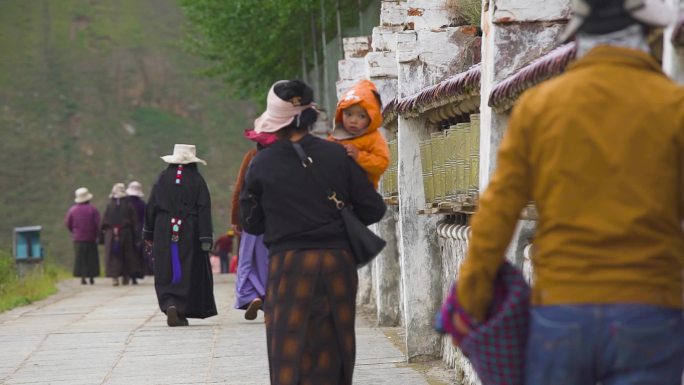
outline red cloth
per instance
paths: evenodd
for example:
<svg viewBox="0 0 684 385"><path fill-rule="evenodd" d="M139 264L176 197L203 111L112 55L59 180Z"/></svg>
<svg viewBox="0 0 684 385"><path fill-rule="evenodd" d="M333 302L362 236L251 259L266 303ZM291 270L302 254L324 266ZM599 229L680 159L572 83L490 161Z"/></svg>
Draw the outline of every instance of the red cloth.
<svg viewBox="0 0 684 385"><path fill-rule="evenodd" d="M230 261L229 268L229 273L236 273L237 269L238 261L238 257L237 255L233 255Z"/></svg>

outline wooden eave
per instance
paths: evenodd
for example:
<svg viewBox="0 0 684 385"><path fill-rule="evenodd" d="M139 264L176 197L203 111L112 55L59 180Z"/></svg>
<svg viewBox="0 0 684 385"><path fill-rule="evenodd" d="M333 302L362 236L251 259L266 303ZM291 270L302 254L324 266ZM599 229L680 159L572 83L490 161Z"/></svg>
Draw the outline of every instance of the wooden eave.
<svg viewBox="0 0 684 385"><path fill-rule="evenodd" d="M522 68L493 87L487 104L498 112L503 112L511 109L520 95L526 90L540 83L545 80L555 77L562 73L576 54L576 44L573 41L556 48Z"/></svg>

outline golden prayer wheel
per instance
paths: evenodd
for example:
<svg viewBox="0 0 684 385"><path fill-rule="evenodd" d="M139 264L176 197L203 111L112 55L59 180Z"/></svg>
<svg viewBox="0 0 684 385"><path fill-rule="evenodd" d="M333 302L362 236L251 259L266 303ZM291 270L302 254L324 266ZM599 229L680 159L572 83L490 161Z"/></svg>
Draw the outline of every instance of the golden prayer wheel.
<svg viewBox="0 0 684 385"><path fill-rule="evenodd" d="M469 195L473 196L477 194L479 189L479 155L470 155L470 165L469 163L470 170L470 174L469 187L468 191Z"/></svg>
<svg viewBox="0 0 684 385"><path fill-rule="evenodd" d="M445 184L444 186L445 179L444 160L445 152L444 154L445 137L442 131L432 133L430 135L432 162L433 184L435 201L441 201L445 195Z"/></svg>
<svg viewBox="0 0 684 385"><path fill-rule="evenodd" d="M433 162L432 157L432 153L431 140L425 140L419 142L419 147L421 159L421 164L422 172L425 173L431 171Z"/></svg>
<svg viewBox="0 0 684 385"><path fill-rule="evenodd" d="M433 190L434 197L434 201L442 201L445 197L445 169L441 166L433 167L433 184L434 192Z"/></svg>
<svg viewBox="0 0 684 385"><path fill-rule="evenodd" d="M424 187L425 199L426 203L433 203L435 199L434 192L433 175L432 170L428 172L423 174L423 183Z"/></svg>
<svg viewBox="0 0 684 385"><path fill-rule="evenodd" d="M470 117L471 122L470 123L471 138L470 147L470 152L469 150L470 155L479 155L480 139L480 114L471 114Z"/></svg>
<svg viewBox="0 0 684 385"><path fill-rule="evenodd" d="M449 200L454 200L457 196L456 184L457 172L457 162L454 160L447 160L445 163L444 172L445 198Z"/></svg>
<svg viewBox="0 0 684 385"><path fill-rule="evenodd" d="M455 125L455 138L453 142L454 148L456 169L455 176L455 185L454 190L457 195L464 194L467 189L466 173L467 155L467 133L466 128L467 124L463 123L459 123Z"/></svg>
<svg viewBox="0 0 684 385"><path fill-rule="evenodd" d="M456 181L458 172L457 161L457 150L459 135L455 125L445 131L446 138L445 141L445 187L446 195L449 200L455 200L457 193Z"/></svg>
<svg viewBox="0 0 684 385"><path fill-rule="evenodd" d="M420 141L419 146L421 158L421 164L424 190L426 203L431 203L434 199L433 174L432 169L433 164L432 153L431 140Z"/></svg>
<svg viewBox="0 0 684 385"><path fill-rule="evenodd" d="M443 166L444 162L444 147L445 143L444 140L445 136L443 131L439 131L430 134L432 161L433 159L433 166L436 165Z"/></svg>

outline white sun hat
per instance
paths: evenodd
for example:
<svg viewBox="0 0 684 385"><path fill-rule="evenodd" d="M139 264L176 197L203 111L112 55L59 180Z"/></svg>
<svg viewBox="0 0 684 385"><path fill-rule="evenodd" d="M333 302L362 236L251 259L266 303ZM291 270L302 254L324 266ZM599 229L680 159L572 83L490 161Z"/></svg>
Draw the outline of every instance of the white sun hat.
<svg viewBox="0 0 684 385"><path fill-rule="evenodd" d="M167 163L172 164L186 164L198 162L207 165L206 161L196 157L196 149L195 145L183 144L175 144L174 147L173 154L160 157Z"/></svg>
<svg viewBox="0 0 684 385"><path fill-rule="evenodd" d="M140 182L136 181L131 181L133 182L130 182L125 192L129 196L136 196L141 198L145 196L142 190L142 186Z"/></svg>
<svg viewBox="0 0 684 385"><path fill-rule="evenodd" d="M83 203L89 201L93 198L93 196L86 187L81 187L76 190L75 191L75 197L74 202L77 203Z"/></svg>
<svg viewBox="0 0 684 385"><path fill-rule="evenodd" d="M115 183L112 188L111 192L109 196L111 198L122 198L126 196L125 187L126 186L122 183Z"/></svg>

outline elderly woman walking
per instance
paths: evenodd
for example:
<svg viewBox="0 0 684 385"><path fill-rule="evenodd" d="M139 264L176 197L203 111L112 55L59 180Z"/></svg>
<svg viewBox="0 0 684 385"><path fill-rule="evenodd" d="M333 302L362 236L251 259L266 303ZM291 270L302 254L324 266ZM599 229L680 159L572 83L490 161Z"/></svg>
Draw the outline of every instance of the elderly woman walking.
<svg viewBox="0 0 684 385"><path fill-rule="evenodd" d="M146 204L144 200L144 194L141 183L137 181L131 181L125 191L127 198L126 198L134 208L136 213L136 218L138 222L138 226L142 229L144 222L145 210ZM141 267L140 274L137 278L142 278L147 275L153 275L153 269L150 255L144 252L143 242L139 242L138 247L136 248Z"/></svg>
<svg viewBox="0 0 684 385"><path fill-rule="evenodd" d="M236 299L235 308L245 310L244 318L248 320L256 319L258 310L262 309L266 288L268 272L268 251L263 241L263 234L257 235L242 231L239 221L239 196L244 184L244 179L248 166L259 151L269 146L278 139L274 133L257 133L252 129L243 132L246 138L256 143L255 148L250 149L244 156L239 171L232 198L231 217L231 223L235 232L239 237L239 258L237 270L236 289Z"/></svg>
<svg viewBox="0 0 684 385"><path fill-rule="evenodd" d="M123 183L115 183L109 196L110 200L105 210L101 228L101 241L105 246L105 258L106 276L112 278L114 287L119 285L119 277L122 277L122 285L127 285L130 279L139 275L141 267L138 254L136 248L140 241L140 228L134 208L126 198L125 187Z"/></svg>
<svg viewBox="0 0 684 385"><path fill-rule="evenodd" d="M86 187L80 187L75 192L74 204L68 211L64 221L65 225L71 234L74 242L75 258L73 272L74 277L81 277L81 284L86 284L86 278L89 278L90 285L94 284L94 277L99 276L100 265L97 244L98 233L100 224L100 217L99 210L89 203L93 196Z"/></svg>
<svg viewBox="0 0 684 385"><path fill-rule="evenodd" d="M196 156L196 149L194 145L176 144L172 155L162 156L168 167L161 172L151 191L147 206L143 234L147 248L151 248L154 258L155 287L160 309L167 315L167 325L171 327L188 325L188 318L207 318L217 314L213 291L213 281L208 253L213 243L213 230L211 216L211 202L208 187L197 167L197 163L207 164Z"/></svg>
<svg viewBox="0 0 684 385"><path fill-rule="evenodd" d="M312 104L313 92L304 82L294 80L276 82L268 93L266 111L255 122L255 132L275 132L280 139L256 155L248 169L240 199L240 218L244 230L253 234L263 234L270 256L265 313L271 383L277 385L297 384L348 385L352 383L355 355L355 300L358 280L355 260L351 253L343 222L335 205L326 195L300 160L294 146L300 146L316 167L320 181L332 189L352 207L360 220L367 225L379 221L385 213L385 205L361 168L347 156L343 146L311 136L308 131L318 115Z"/></svg>

